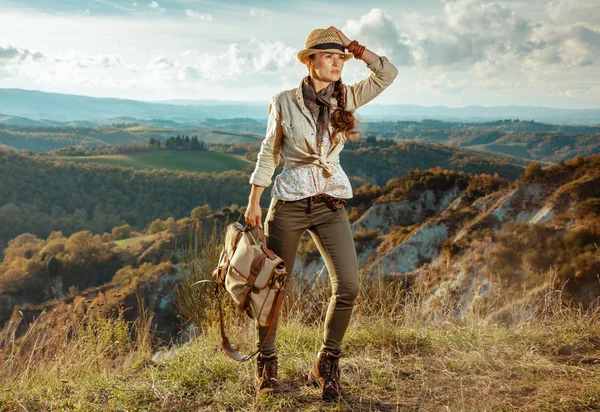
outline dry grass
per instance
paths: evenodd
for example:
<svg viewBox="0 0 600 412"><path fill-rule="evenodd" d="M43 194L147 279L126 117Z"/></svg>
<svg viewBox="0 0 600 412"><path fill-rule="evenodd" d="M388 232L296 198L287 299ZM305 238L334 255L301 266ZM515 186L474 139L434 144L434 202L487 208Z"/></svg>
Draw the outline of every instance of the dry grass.
<svg viewBox="0 0 600 412"><path fill-rule="evenodd" d="M253 362L240 364L226 358L219 349L218 325L213 301L182 283L177 293L189 314L195 304L201 305L202 316L195 319L197 334L184 345L159 350L161 357L152 355L151 313L141 309L142 317L131 325L118 314L99 316L80 312L76 302L42 315L38 322L27 326L29 332L17 342L1 342L0 363L2 382L0 393L0 410L136 410L248 411L253 410L364 411L600 411L600 309L586 310L564 303L561 290L553 290L550 272L534 294L524 294L509 308L499 308L512 314L527 310L528 316L512 317L508 324L500 322L493 299L502 295L501 284L494 285L494 292L461 319L454 318L451 299L428 300L428 294L416 288L408 290L400 280L388 280L378 277L361 279L362 288L353 319L344 343L344 356L341 363L345 396L336 404L321 402L317 390L304 384L307 372L319 347L322 334L321 327L329 292L327 284L312 288L297 280L284 305L277 339L280 356L280 376L287 390L281 396L256 400L253 380ZM189 258L203 257L204 265L188 265L183 275L197 280L208 277L218 237L192 245L187 251ZM228 330L235 343L248 352L253 347L255 336L250 324L228 307Z"/></svg>

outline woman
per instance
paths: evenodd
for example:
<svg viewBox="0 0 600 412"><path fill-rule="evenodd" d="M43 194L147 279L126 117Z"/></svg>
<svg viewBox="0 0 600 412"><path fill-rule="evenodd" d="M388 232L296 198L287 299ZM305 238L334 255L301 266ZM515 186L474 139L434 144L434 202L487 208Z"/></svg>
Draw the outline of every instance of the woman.
<svg viewBox="0 0 600 412"><path fill-rule="evenodd" d="M340 393L338 360L341 354L341 342L347 328L358 291L358 268L354 242L345 209L345 199L353 197L349 180L339 163L339 156L345 141L357 135L353 113L359 107L370 101L391 84L397 74L397 69L385 57L381 57L346 36L339 30L332 26L327 29L315 29L308 35L305 48L298 53L298 60L307 66L308 75L301 80L300 87L275 94L270 103L266 136L261 146L255 169L250 179L251 189L245 220L248 225L263 227L260 198L265 188L271 184L274 171L282 155L285 160L284 170L275 178L270 206L266 217L264 230L267 246L285 261L287 270L291 274L301 236L308 229L325 262L332 286L332 294L325 320L323 345L308 376L321 387L323 400L336 400ZM257 359L256 378L259 393L267 393L277 389L277 354L275 348L275 330L272 330ZM342 84L341 77L344 64L352 56L365 62L372 73L369 77L351 86ZM268 329L260 327L258 333L260 343Z"/></svg>

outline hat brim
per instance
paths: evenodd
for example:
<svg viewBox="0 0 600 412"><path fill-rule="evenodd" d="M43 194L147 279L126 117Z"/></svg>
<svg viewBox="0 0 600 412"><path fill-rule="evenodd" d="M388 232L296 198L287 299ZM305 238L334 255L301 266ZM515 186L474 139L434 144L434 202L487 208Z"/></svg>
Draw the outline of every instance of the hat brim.
<svg viewBox="0 0 600 412"><path fill-rule="evenodd" d="M349 53L344 53L337 49L312 49L308 48L310 49L305 49L300 51L297 55L298 59L301 63L305 64L305 58L313 54L320 53L320 52L325 53L330 53L343 54L344 56L344 61L346 61L353 57L353 54Z"/></svg>

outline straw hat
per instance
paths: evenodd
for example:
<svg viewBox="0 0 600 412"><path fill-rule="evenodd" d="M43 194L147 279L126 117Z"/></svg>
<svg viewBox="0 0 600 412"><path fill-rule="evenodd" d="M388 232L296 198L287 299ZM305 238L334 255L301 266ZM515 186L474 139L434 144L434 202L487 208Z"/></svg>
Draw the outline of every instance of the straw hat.
<svg viewBox="0 0 600 412"><path fill-rule="evenodd" d="M297 56L300 62L304 64L304 59L311 55L320 52L344 54L344 62L353 57L353 54L349 53L345 53L345 49L336 31L325 29L314 29L309 35L306 41L305 49L298 52Z"/></svg>

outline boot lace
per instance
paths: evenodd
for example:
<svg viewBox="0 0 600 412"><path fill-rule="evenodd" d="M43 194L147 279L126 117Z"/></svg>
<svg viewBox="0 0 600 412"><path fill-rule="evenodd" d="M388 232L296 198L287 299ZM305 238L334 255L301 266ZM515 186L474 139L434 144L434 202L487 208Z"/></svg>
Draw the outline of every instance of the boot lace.
<svg viewBox="0 0 600 412"><path fill-rule="evenodd" d="M331 381L334 386L337 386L337 382L339 381L340 376L339 362L339 358L333 358L331 359L330 372L330 377Z"/></svg>
<svg viewBox="0 0 600 412"><path fill-rule="evenodd" d="M339 357L333 356L332 354L326 353L324 357L325 359L324 366L324 370L328 372L325 377L327 385L336 388L338 387L338 382L340 378Z"/></svg>

